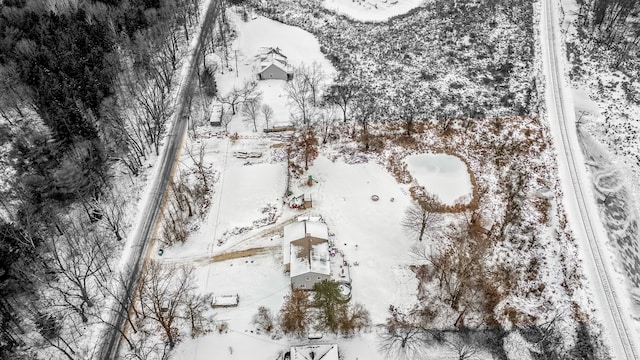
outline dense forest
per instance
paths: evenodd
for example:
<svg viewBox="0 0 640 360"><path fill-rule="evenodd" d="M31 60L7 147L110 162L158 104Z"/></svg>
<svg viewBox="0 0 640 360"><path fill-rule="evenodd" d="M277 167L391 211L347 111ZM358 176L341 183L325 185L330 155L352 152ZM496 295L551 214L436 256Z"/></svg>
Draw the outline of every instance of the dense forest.
<svg viewBox="0 0 640 360"><path fill-rule="evenodd" d="M590 51L596 50L609 60L611 66L632 73L640 70L637 56L640 45L640 20L638 16L640 12L640 2L629 0L578 0L579 10L579 30L588 43Z"/></svg>
<svg viewBox="0 0 640 360"><path fill-rule="evenodd" d="M189 39L189 28L199 20L199 1L143 0L66 1L7 0L0 3L0 175L0 281L0 359L34 358L28 347L40 343L56 348L70 359L74 352L73 345L59 339L67 313L74 313L82 323L90 322L88 309L94 306L91 281L100 273L103 280L107 277L100 268L108 263L109 243L123 238L119 215L114 204L123 205L111 189L112 168L119 165L131 176L137 176L147 155L157 153L170 111L169 101L173 75L179 64L179 43ZM96 235L95 225L99 221L106 224L111 240ZM41 308L46 305L59 306L71 312L44 312ZM50 297L61 297L60 304L52 304ZM41 337L34 341L34 332Z"/></svg>

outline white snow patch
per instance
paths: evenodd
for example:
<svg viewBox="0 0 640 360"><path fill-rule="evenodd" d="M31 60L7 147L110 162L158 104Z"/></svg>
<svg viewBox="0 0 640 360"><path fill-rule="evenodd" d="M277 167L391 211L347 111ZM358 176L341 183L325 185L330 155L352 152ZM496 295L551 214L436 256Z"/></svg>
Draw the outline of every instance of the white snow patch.
<svg viewBox="0 0 640 360"><path fill-rule="evenodd" d="M472 186L466 164L456 156L445 154L420 154L407 156L405 160L411 175L415 178L417 183L425 187L426 191L438 197L439 200L448 205L453 205L464 198L470 198L472 191Z"/></svg>
<svg viewBox="0 0 640 360"><path fill-rule="evenodd" d="M392 17L404 14L415 8L421 6L426 0L324 0L323 5L328 9L334 10L335 12L346 15L356 20L364 21L383 22Z"/></svg>

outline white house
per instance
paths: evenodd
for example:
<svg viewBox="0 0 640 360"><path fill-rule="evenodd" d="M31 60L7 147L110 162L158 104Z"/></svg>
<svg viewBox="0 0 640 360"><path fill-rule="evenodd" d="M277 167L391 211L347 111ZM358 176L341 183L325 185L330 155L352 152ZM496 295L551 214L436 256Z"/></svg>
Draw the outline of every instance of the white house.
<svg viewBox="0 0 640 360"><path fill-rule="evenodd" d="M328 229L325 223L303 220L289 225L285 226L283 240L283 262L285 269L289 271L291 280L291 284L293 288L304 289L312 289L316 282L330 279L331 270L328 237Z"/></svg>
<svg viewBox="0 0 640 360"><path fill-rule="evenodd" d="M299 346L291 347L290 356L290 360L339 360L338 348L338 344L319 344L317 345L313 345Z"/></svg>
<svg viewBox="0 0 640 360"><path fill-rule="evenodd" d="M290 80L293 76L293 69L288 65L288 61L286 56L282 54L281 50L278 48L267 47L269 48L261 48L257 58L257 75L260 80L276 79L285 80Z"/></svg>

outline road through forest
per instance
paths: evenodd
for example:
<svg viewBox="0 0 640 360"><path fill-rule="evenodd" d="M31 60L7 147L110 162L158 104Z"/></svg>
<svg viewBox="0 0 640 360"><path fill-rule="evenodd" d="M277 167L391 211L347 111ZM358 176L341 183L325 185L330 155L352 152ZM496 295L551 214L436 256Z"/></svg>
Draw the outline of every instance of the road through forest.
<svg viewBox="0 0 640 360"><path fill-rule="evenodd" d="M191 47L187 60L188 70L183 72L174 108L173 115L170 122L171 126L165 139L166 143L158 159L159 168L151 184L151 193L141 211L143 215L138 218L138 223L134 225L132 252L129 263L122 268L127 270L123 275L124 284L120 290L120 295L119 305L112 315L111 325L102 338L98 352L99 359L104 360L116 359L118 355L121 341L121 336L132 296L135 289L142 269L146 261L150 243L158 223L166 196L168 186L177 164L187 127L188 117L188 104L194 88L194 80L202 53L201 49L207 37L212 34L212 30L220 11L220 2L216 0L211 0L205 12L205 16L200 26L200 31L196 41Z"/></svg>

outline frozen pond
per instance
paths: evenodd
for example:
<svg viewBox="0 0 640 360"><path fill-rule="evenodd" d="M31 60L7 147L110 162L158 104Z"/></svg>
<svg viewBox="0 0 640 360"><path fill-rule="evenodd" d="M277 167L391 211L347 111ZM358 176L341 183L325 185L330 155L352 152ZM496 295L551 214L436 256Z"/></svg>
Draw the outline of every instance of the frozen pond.
<svg viewBox="0 0 640 360"><path fill-rule="evenodd" d="M462 203L467 203L471 199L472 191L472 186L466 164L458 157L446 154L420 154L416 155L410 155L405 158L409 171L414 179L419 185L424 187L427 192L438 197L441 202L446 205L453 205L458 201L463 200Z"/></svg>

